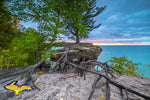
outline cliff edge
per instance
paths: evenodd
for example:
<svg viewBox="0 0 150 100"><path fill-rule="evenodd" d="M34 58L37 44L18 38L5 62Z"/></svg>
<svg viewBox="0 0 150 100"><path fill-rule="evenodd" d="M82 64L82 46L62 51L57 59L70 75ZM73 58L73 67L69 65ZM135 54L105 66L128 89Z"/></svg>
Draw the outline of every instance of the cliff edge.
<svg viewBox="0 0 150 100"><path fill-rule="evenodd" d="M85 78L79 76L78 73L74 73L70 72L61 73L51 72L47 71L40 74L40 72L36 72L33 74L33 78L36 79L35 84L39 89L40 87L40 91L36 89L29 91L21 92L18 96L14 96L14 93L4 89L3 86L14 80L11 80L11 79L5 83L1 84L0 90L1 92L0 100L87 100L88 97L92 89L92 86L94 82L99 76L91 73L86 72L86 79L83 79ZM88 45L82 46L84 45L74 45L69 47L69 51L67 57L69 61L74 63L78 65L83 61L92 60L97 60L98 57L102 50L100 47ZM115 74L113 75L117 78L110 78L114 81L122 85L140 92L145 94L150 95L150 79L137 77L130 76L124 75ZM123 89L123 96L120 95L120 89L114 86L115 85L110 85L111 96L111 100L125 100L129 97L132 97L128 100L144 100L144 99L131 93L127 92ZM92 96L91 100L105 100L106 90L106 80L103 78L97 83L95 91ZM54 54L58 56L52 58L53 61L57 61L62 55L66 50L65 48L59 50ZM21 76L17 76L19 77L14 79L18 80L18 84L21 85L25 81ZM106 74L103 72L101 72L101 74ZM9 79L4 79L7 80Z"/></svg>

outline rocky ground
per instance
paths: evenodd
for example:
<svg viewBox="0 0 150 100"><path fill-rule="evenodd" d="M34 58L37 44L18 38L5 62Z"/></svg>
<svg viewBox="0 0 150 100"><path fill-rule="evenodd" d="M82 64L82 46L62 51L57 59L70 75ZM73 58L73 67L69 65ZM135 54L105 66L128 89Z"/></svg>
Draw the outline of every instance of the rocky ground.
<svg viewBox="0 0 150 100"><path fill-rule="evenodd" d="M13 96L12 92L7 96L9 96L8 100L87 100L88 97L91 90L91 87L94 81L98 76L88 73L87 72L86 79L85 81L84 78L79 76L78 75L73 73L67 74L56 73L54 74L47 73L40 75L37 74L37 73L33 76L37 78L37 79L35 83L41 90L35 90L22 92L17 96ZM114 80L125 86L127 86L131 88L141 92L145 94L150 95L150 79L135 77L134 77L123 75L122 76L116 75L118 78ZM97 82L96 88L91 100L105 100L105 91L106 93L105 84L105 79L102 78L98 83ZM120 92L119 89L112 85L111 86L111 100L125 100L126 96L125 94L123 98L120 96ZM129 97L131 97L137 100L143 100L143 99L133 95L133 94L128 93ZM7 98L2 98L3 97L7 95L3 94L3 96L1 94L1 99L1 100L5 100ZM21 85L21 79L19 84ZM125 90L124 93L126 93Z"/></svg>
<svg viewBox="0 0 150 100"><path fill-rule="evenodd" d="M34 77L36 86L40 88L42 90L35 89L31 91L27 91L19 93L20 94L16 97L13 91L11 91L5 90L3 86L13 81L18 80L18 84L21 85L26 81L19 75L7 78L0 80L0 100L87 100L88 97L91 91L92 86L94 81L99 77L95 75L90 73L86 73L86 79L85 81L83 77L81 77L74 73L53 73L47 72L43 74L39 74L39 72L37 72L33 75ZM100 47L90 46L82 47L84 46L79 46L75 45L75 46L69 48L70 50L68 54L68 60L77 64L78 64L83 60L97 60L98 55L103 51ZM137 77L122 75L116 75L118 74L114 75L118 78L112 80L119 82L118 83L133 89L150 96L150 79ZM128 97L132 97L132 99L128 99L129 100L143 100L143 99L139 97L127 92L124 89L123 93L124 95L122 98L120 95L120 90L116 87L112 85L110 86L111 90L111 100L126 100L127 96L128 93ZM105 96L106 92L105 86L106 80L103 78L97 83L96 88L94 93L92 96L91 100L105 100ZM60 49L58 53L56 58L52 58L57 61L61 55L65 52L66 49Z"/></svg>

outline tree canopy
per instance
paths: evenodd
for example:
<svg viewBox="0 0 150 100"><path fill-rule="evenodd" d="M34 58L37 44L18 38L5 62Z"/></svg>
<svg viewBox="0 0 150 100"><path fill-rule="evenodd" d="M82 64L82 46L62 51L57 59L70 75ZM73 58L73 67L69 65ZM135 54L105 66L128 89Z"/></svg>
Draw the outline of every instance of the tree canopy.
<svg viewBox="0 0 150 100"><path fill-rule="evenodd" d="M45 39L45 36L43 34L39 34L39 33L32 29L27 29L26 32L19 34L17 37L13 38L11 44L8 49L2 50L1 49L1 53L0 60L1 58L0 65L2 68L20 66L25 66L36 63L37 57L38 56L41 57L43 53L44 48L46 44L44 43ZM39 45L39 54L37 55L37 48Z"/></svg>
<svg viewBox="0 0 150 100"><path fill-rule="evenodd" d="M6 47L8 43L9 44L11 41L11 39L21 30L17 29L22 25L19 25L19 20L11 15L11 14L7 7L3 7L0 12L1 17L0 22L0 47Z"/></svg>
<svg viewBox="0 0 150 100"><path fill-rule="evenodd" d="M80 40L83 39L87 38L89 33L93 30L99 27L100 27L101 24L96 25L95 21L96 23L96 20L94 18L100 14L106 7L107 6L101 7L97 7L96 4L96 0L87 0L86 2L86 6L84 10L78 13L82 14L80 15L81 19L77 19L73 17L70 17L67 22L67 28L68 32L67 37L68 35L70 39L76 40L76 43L80 43Z"/></svg>
<svg viewBox="0 0 150 100"><path fill-rule="evenodd" d="M0 44L2 48L0 50L0 61L1 59L0 63L3 68L7 68L11 66L23 66L35 63L42 59L46 53L49 47L50 50L56 40L63 35L72 36L76 36L78 44L79 40L88 37L88 33L94 29L100 26L100 24L96 25L95 26L95 22L94 17L101 13L105 8L106 7L99 8L98 6L96 9L96 0L2 0L1 4L0 4L2 9L0 13L2 15L0 27ZM18 27L22 26L20 25L20 21L30 21L34 22L38 24L38 29L36 30L30 28L28 29L22 30ZM50 41L50 44L43 43L46 41Z"/></svg>

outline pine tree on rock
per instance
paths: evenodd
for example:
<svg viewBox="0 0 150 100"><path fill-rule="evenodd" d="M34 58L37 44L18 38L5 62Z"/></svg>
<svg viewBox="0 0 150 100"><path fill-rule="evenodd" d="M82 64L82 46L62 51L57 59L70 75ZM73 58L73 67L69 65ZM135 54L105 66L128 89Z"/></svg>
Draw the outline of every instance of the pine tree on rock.
<svg viewBox="0 0 150 100"><path fill-rule="evenodd" d="M83 39L87 38L89 33L93 30L99 27L100 27L101 24L95 25L96 20L94 20L94 17L98 16L106 7L107 6L101 7L96 7L96 0L86 0L84 4L85 4L85 8L84 11L80 12L81 13L80 17L82 18L80 19L70 18L70 19L67 23L68 26L67 27L68 32L67 37L68 35L69 39L76 40L77 45L79 42L80 44L80 40ZM81 7L83 8L82 5Z"/></svg>

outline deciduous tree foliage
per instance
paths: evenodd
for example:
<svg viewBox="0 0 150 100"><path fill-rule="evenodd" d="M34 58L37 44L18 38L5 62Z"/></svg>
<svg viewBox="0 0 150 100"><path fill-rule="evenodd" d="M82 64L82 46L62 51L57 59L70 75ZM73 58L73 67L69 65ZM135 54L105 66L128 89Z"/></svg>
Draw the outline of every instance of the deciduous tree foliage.
<svg viewBox="0 0 150 100"><path fill-rule="evenodd" d="M63 28L64 24L64 18L66 11L65 13L64 7L66 6L64 0L20 0L12 0L11 5L8 6L11 11L11 13L19 19L22 20L27 21L31 21L35 22L39 25L41 33L42 32L43 32L50 38L49 41L54 42L60 34L64 34L65 32Z"/></svg>
<svg viewBox="0 0 150 100"><path fill-rule="evenodd" d="M17 67L25 66L36 63L37 61L37 48L39 45L39 50L38 55L40 59L42 55L44 52L42 51L44 51L47 44L44 43L45 39L45 36L44 35L37 32L33 29L29 28L31 29L27 29L26 32L19 34L20 35L14 38L13 39L11 43L11 46L6 50L2 50L1 53L0 60L0 64L1 68L5 69L6 67L8 68L10 67L14 67L19 66Z"/></svg>
<svg viewBox="0 0 150 100"><path fill-rule="evenodd" d="M50 49L53 45L53 42L57 40L57 38L61 36L61 34L65 34L71 32L72 30L75 34L77 33L79 34L75 36L82 37L87 37L87 32L92 30L94 27L90 26L93 24L88 24L88 26L86 26L86 20L90 22L87 23L94 23L92 18L100 13L97 12L99 11L95 11L91 14L91 10L95 8L91 0L7 0L5 1L3 0L3 7L6 7L3 12L8 12L5 15L10 18L3 18L6 20L3 25L8 24L5 26L11 26L11 28L9 27L10 28L5 27L8 32L4 31L10 34L15 33L18 24L18 20L21 21L32 21L38 24L38 31L37 31L30 29L24 32L19 32L17 36L12 39L9 44L9 48L3 49L0 52L1 52L0 56L1 60L0 62L2 67L4 68L5 67L9 68L11 66L23 66L37 62L41 59L43 59L41 57L45 58L44 54L45 54L48 47L48 45ZM46 41L49 40L51 44L47 45L43 42ZM6 40L8 39L5 39L2 36L2 39ZM8 16L6 15L10 15L10 17ZM12 24L8 23L8 22L12 22L10 23ZM88 29L90 28L91 30Z"/></svg>
<svg viewBox="0 0 150 100"><path fill-rule="evenodd" d="M96 10L95 5L96 1L94 0L20 0L12 0L11 4L9 7L11 10L16 12L11 12L18 18L27 21L27 20L31 20L38 23L41 27L41 30L48 34L52 39L49 40L51 41L55 41L60 34L64 34L68 32L70 36L76 36L78 43L80 38L81 39L87 37L89 32L90 31L99 26L94 26L95 21L92 19L96 16L102 11L103 11L104 8L98 8L101 10ZM88 22L88 26L87 24Z"/></svg>
<svg viewBox="0 0 150 100"><path fill-rule="evenodd" d="M46 51L48 47L50 48L52 47L52 43L56 40L59 34L65 32L61 29L63 25L62 18L62 16L60 12L60 8L62 4L59 2L54 2L54 0L48 0L50 1L42 0L13 0L10 2L5 2L9 4L7 5L6 5L10 11L12 16L14 16L20 20L26 21L30 21L31 20L39 24L39 32L34 31L36 30L28 29L28 30L24 32L20 32L20 34L16 37L14 37L11 43L7 49L2 49L0 52L1 52L0 57L0 64L3 69L7 67L7 68L17 66L24 66L38 62L41 58L42 57L45 59L47 59L47 57L45 57L45 53L49 55ZM51 44L46 44L43 42L47 40L51 40Z"/></svg>
<svg viewBox="0 0 150 100"><path fill-rule="evenodd" d="M20 30L17 28L21 25L19 25L19 20L16 19L18 18L13 17L9 11L8 11L7 7L3 7L3 8L0 7L1 8L0 15L1 15L0 22L0 47L3 47L1 48L8 46L6 45L10 43L12 38L16 36L16 35Z"/></svg>
<svg viewBox="0 0 150 100"><path fill-rule="evenodd" d="M129 60L124 56L122 57L112 57L111 61L110 59L111 66L118 70L124 74L134 76L144 76L144 72L143 72L136 66L143 65L140 63L135 63Z"/></svg>

